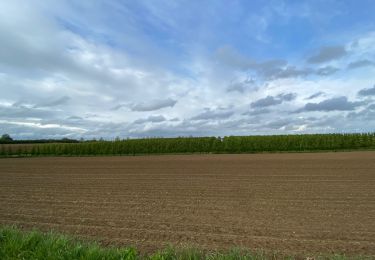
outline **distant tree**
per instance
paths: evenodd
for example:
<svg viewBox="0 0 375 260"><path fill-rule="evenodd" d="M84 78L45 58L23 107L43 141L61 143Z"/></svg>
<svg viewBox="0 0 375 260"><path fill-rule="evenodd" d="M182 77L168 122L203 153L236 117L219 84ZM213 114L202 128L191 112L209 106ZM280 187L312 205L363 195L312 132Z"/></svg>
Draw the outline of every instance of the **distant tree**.
<svg viewBox="0 0 375 260"><path fill-rule="evenodd" d="M4 142L9 143L13 141L13 140L10 136L9 134L3 134L0 139L1 142Z"/></svg>

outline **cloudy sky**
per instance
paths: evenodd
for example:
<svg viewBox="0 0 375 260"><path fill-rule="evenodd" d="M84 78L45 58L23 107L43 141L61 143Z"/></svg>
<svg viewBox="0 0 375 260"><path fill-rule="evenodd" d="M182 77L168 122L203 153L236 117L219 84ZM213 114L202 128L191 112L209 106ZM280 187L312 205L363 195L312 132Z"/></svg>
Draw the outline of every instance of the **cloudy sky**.
<svg viewBox="0 0 375 260"><path fill-rule="evenodd" d="M2 0L0 4L0 133L7 133L16 138L97 138L167 136L206 136L345 132L375 131L375 0L260 1L234 0L229 1L111 0L59 0Z"/></svg>

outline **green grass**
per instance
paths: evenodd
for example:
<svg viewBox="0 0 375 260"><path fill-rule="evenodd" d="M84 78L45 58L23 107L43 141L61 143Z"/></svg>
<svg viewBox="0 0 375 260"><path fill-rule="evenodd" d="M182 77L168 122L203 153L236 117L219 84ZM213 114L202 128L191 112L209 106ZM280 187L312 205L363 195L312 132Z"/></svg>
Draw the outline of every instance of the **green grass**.
<svg viewBox="0 0 375 260"><path fill-rule="evenodd" d="M0 229L0 259L28 259L32 260L41 259L94 259L136 259L137 253L134 248L104 248L94 243L85 243L60 234L50 233L46 234L38 231L23 232L13 227L4 227Z"/></svg>
<svg viewBox="0 0 375 260"><path fill-rule="evenodd" d="M206 252L195 249L176 249L170 248L148 255L141 255L133 248L103 247L96 243L92 242L85 242L63 235L51 232L45 233L36 230L27 232L21 230L15 227L0 227L0 258L5 260L12 259L38 260L45 259L50 260L69 259L88 259L92 260L117 259L141 259L160 260L187 259L191 260L206 259L211 259L230 260L234 259L243 260L252 259L256 260L267 259L295 259L295 257L288 257L277 254L267 254L260 252L251 252L244 250L232 250L225 252ZM313 259L333 259L337 260L352 259L373 259L370 257L359 256L357 257L347 257L343 255L319 255Z"/></svg>

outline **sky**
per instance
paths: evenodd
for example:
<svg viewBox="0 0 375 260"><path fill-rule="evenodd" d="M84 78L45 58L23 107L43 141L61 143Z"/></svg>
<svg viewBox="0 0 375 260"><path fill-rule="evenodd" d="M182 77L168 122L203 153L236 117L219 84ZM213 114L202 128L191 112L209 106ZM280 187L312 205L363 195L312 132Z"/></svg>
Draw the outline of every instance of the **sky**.
<svg viewBox="0 0 375 260"><path fill-rule="evenodd" d="M229 1L211 0L154 0L81 0L1 0L0 5L0 134L7 133L18 139L55 138L121 138L290 134L319 133L371 132L375 130L375 0L260 1L234 0Z"/></svg>

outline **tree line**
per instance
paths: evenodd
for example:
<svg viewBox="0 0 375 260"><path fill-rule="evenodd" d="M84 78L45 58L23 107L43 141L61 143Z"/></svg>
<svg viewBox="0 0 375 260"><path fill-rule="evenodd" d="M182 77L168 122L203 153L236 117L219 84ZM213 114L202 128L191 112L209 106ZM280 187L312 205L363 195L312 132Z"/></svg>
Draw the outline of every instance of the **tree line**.
<svg viewBox="0 0 375 260"><path fill-rule="evenodd" d="M315 134L293 135L250 136L203 137L154 138L134 139L107 141L62 142L56 142L38 143L31 145L0 145L0 156L79 156L102 155L130 155L153 154L205 153L243 153L297 151L351 150L358 149L375 149L375 133L360 133L358 134Z"/></svg>
<svg viewBox="0 0 375 260"><path fill-rule="evenodd" d="M76 143L80 142L79 140L66 138L58 139L40 139L20 140L16 140L12 138L9 134L2 134L4 135L0 136L0 144L27 144L46 143Z"/></svg>

